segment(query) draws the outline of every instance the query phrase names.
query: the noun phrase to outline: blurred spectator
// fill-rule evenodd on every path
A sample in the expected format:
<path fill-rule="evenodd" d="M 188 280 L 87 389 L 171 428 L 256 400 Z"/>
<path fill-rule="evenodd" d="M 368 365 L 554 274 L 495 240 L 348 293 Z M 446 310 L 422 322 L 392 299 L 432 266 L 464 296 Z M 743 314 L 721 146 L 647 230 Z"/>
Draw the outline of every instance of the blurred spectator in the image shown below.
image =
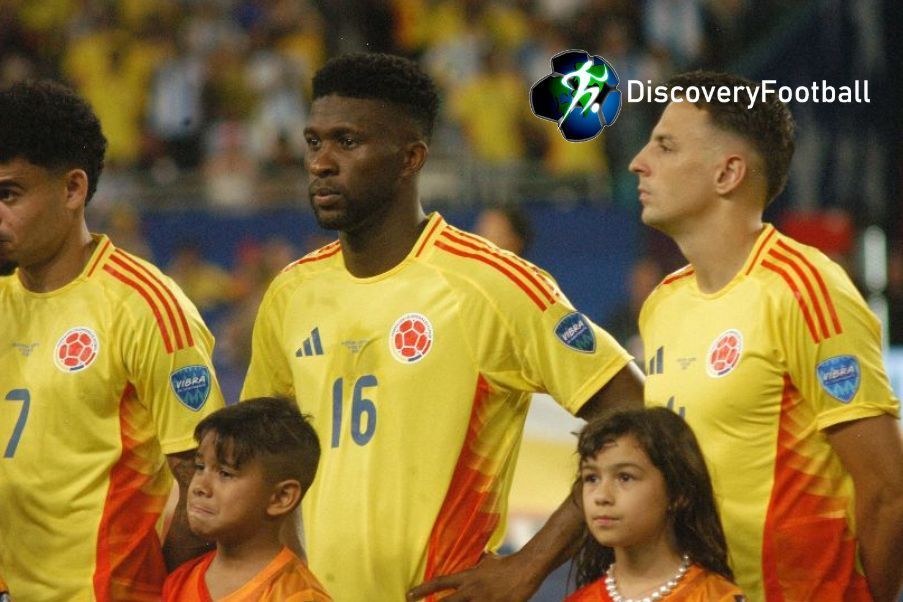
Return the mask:
<path fill-rule="evenodd" d="M 252 209 L 255 205 L 259 166 L 255 157 L 249 150 L 249 138 L 247 128 L 243 121 L 226 119 L 219 121 L 207 131 L 205 157 L 202 168 L 204 188 L 206 199 L 214 206 L 233 209 Z"/>
<path fill-rule="evenodd" d="M 231 275 L 219 266 L 204 259 L 200 248 L 194 241 L 184 240 L 176 245 L 173 256 L 167 268 L 167 274 L 171 276 L 198 308 L 207 323 L 214 323 L 217 312 L 223 310 L 227 304 L 234 299 L 234 289 Z"/>
<path fill-rule="evenodd" d="M 288 241 L 281 238 L 271 238 L 262 243 L 252 240 L 245 240 L 239 245 L 233 275 L 234 302 L 230 305 L 227 314 L 214 329 L 217 339 L 216 356 L 218 377 L 227 400 L 237 399 L 250 360 L 251 348 L 250 342 L 258 307 L 268 285 L 279 272 L 298 256 L 298 250 Z"/>
<path fill-rule="evenodd" d="M 889 308 L 889 344 L 894 345 L 903 345 L 903 246 L 898 242 L 889 246 L 887 273 L 887 283 L 886 296 Z"/>
<path fill-rule="evenodd" d="M 639 313 L 646 298 L 664 277 L 664 272 L 660 264 L 655 260 L 649 257 L 642 257 L 632 265 L 628 278 L 628 297 L 627 301 L 615 309 L 603 324 L 604 328 L 633 355 L 640 367 L 644 369 L 644 355 L 642 341 L 639 335 L 638 324 Z"/>
<path fill-rule="evenodd" d="M 258 156 L 252 150 L 249 123 L 245 116 L 251 113 L 256 100 L 244 67 L 242 47 L 235 42 L 218 46 L 208 59 L 210 74 L 204 90 L 204 112 L 209 124 L 204 131 L 202 172 L 205 192 L 208 201 L 217 206 L 235 209 L 252 209 L 255 203 L 255 192 L 259 167 Z"/>
<path fill-rule="evenodd" d="M 637 177 L 628 170 L 629 162 L 645 144 L 656 118 L 656 106 L 644 103 L 623 103 L 615 127 L 607 128 L 602 135 L 611 178 L 612 198 L 616 204 L 630 207 L 636 204 Z M 622 84 L 622 94 L 627 94 L 626 83 L 630 79 L 657 84 L 665 79 L 668 66 L 636 42 L 637 36 L 634 23 L 628 17 L 620 16 L 602 20 L 597 40 L 599 51 L 614 67 Z"/>
<path fill-rule="evenodd" d="M 525 100 L 527 86 L 515 68 L 514 62 L 510 54 L 496 47 L 485 54 L 481 71 L 453 91 L 450 100 L 451 113 L 461 125 L 470 155 L 481 164 L 474 190 L 480 199 L 498 202 L 508 202 L 512 200 L 514 186 L 526 154 L 525 139 L 528 129 L 536 124 L 536 117 L 529 111 L 529 105 Z"/>
<path fill-rule="evenodd" d="M 704 25 L 703 6 L 701 0 L 649 0 L 644 4 L 643 22 L 647 44 L 655 50 L 665 51 L 678 71 L 683 70 L 699 62 L 703 51 L 703 35 Z"/>
<path fill-rule="evenodd" d="M 489 207 L 481 211 L 477 218 L 474 228 L 474 232 L 500 247 L 521 256 L 527 252 L 532 242 L 533 236 L 532 226 L 528 215 L 520 206 L 510 205 Z"/>
<path fill-rule="evenodd" d="M 143 259 L 156 263 L 156 259 L 149 246 L 143 232 L 141 217 L 135 209 L 125 204 L 117 204 L 111 208 L 105 218 L 105 224 L 101 229 L 105 231 L 116 246 Z"/>
<path fill-rule="evenodd" d="M 254 31 L 251 35 L 252 49 L 247 61 L 245 72 L 248 86 L 255 96 L 255 103 L 250 115 L 251 151 L 265 163 L 294 163 L 303 156 L 305 143 L 303 133 L 306 121 L 307 105 L 304 93 L 304 82 L 307 78 L 302 72 L 297 61 L 293 61 L 277 49 L 275 34 L 270 28 Z"/>
<path fill-rule="evenodd" d="M 196 54 L 191 53 L 182 33 L 177 33 L 175 53 L 163 61 L 154 74 L 150 88 L 147 110 L 147 121 L 151 144 L 150 153 L 151 163 L 170 162 L 180 169 L 196 168 L 202 161 L 201 148 L 205 118 L 203 110 L 203 93 L 208 74 L 205 60 Z"/>

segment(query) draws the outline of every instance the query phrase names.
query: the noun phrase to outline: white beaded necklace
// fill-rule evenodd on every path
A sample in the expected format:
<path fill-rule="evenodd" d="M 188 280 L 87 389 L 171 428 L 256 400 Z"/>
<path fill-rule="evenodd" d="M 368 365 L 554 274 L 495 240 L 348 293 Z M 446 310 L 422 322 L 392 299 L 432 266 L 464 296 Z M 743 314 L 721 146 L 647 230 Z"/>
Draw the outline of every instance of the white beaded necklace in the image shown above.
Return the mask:
<path fill-rule="evenodd" d="M 623 597 L 618 590 L 614 574 L 615 563 L 611 564 L 606 572 L 605 583 L 606 589 L 613 602 L 655 602 L 663 599 L 675 589 L 688 570 L 690 565 L 689 555 L 684 554 L 681 559 L 681 563 L 675 575 L 667 581 L 654 592 L 648 596 L 636 599 Z"/>

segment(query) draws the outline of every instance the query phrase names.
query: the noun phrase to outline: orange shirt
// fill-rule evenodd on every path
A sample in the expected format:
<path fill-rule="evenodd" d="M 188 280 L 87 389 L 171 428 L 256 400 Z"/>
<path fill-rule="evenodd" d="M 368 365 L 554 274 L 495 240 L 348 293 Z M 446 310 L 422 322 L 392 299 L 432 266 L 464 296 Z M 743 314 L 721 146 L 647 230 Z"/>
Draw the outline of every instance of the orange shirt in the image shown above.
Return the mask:
<path fill-rule="evenodd" d="M 297 556 L 284 546 L 279 554 L 262 570 L 253 578 L 237 590 L 217 602 L 332 602 L 332 598 L 326 592 L 315 576 Z M 217 552 L 213 551 L 183 564 L 166 579 L 163 592 L 163 600 L 167 602 L 214 602 L 205 583 L 205 575 Z"/>
<path fill-rule="evenodd" d="M 705 570 L 694 564 L 689 569 L 675 590 L 663 598 L 661 602 L 741 602 L 746 599 L 738 587 L 720 575 Z M 613 602 L 605 587 L 605 581 L 604 577 L 578 590 L 566 598 L 565 602 Z"/>

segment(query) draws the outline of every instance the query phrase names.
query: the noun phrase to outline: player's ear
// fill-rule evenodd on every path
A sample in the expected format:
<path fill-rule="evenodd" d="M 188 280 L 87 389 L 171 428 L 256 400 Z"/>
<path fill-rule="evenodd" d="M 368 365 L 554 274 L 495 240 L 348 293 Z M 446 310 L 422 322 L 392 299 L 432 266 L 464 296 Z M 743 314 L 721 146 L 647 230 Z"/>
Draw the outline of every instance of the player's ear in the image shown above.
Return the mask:
<path fill-rule="evenodd" d="M 741 183 L 747 177 L 747 162 L 741 155 L 735 154 L 731 154 L 726 157 L 719 166 L 715 179 L 715 189 L 718 194 L 723 196 L 729 194 L 738 188 Z"/>
<path fill-rule="evenodd" d="M 401 176 L 404 177 L 410 177 L 416 175 L 420 170 L 424 164 L 428 155 L 428 145 L 423 139 L 406 143 L 403 150 L 404 154 Z"/>
<path fill-rule="evenodd" d="M 71 209 L 75 209 L 79 207 L 84 207 L 87 198 L 88 188 L 88 177 L 85 171 L 81 169 L 71 169 L 65 173 L 66 199 L 66 206 Z"/>
<path fill-rule="evenodd" d="M 267 510 L 268 515 L 274 517 L 278 517 L 286 515 L 293 511 L 300 501 L 303 493 L 301 485 L 299 481 L 295 479 L 287 479 L 274 484 Z"/>

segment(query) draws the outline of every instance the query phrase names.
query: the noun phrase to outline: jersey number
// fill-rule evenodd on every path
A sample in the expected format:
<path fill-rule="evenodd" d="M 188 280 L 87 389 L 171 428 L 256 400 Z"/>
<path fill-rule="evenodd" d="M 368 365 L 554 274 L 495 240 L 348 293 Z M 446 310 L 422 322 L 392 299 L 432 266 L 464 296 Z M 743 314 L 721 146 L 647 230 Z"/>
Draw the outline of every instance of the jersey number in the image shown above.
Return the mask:
<path fill-rule="evenodd" d="M 357 379 L 354 384 L 351 405 L 351 415 L 350 428 L 352 438 L 357 445 L 362 446 L 368 443 L 373 436 L 376 428 L 377 415 L 375 403 L 365 396 L 365 389 L 377 386 L 378 382 L 374 375 L 364 375 Z M 333 413 L 332 448 L 338 447 L 340 442 L 344 400 L 343 392 L 344 378 L 338 378 L 333 385 Z"/>
<path fill-rule="evenodd" d="M 12 458 L 14 455 L 27 419 L 30 405 L 30 392 L 26 389 L 13 389 L 6 395 L 5 400 L 12 402 L 22 402 L 20 413 L 11 437 L 5 449 L 4 458 Z"/>

